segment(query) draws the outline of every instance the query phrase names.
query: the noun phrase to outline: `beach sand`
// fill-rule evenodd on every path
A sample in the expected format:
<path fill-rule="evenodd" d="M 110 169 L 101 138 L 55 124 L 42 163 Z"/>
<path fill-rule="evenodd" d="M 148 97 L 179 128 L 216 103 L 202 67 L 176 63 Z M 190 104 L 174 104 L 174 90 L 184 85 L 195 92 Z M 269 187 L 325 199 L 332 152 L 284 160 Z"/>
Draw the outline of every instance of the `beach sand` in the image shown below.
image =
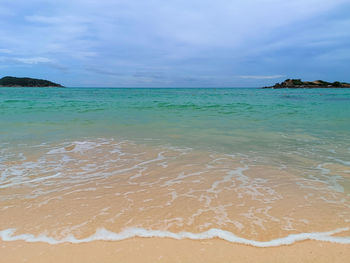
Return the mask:
<path fill-rule="evenodd" d="M 68 243 L 56 245 L 51 245 L 43 243 L 28 243 L 20 241 L 8 242 L 0 242 L 0 248 L 1 262 L 14 263 L 21 262 L 38 263 L 59 262 L 90 263 L 101 262 L 105 263 L 124 262 L 180 262 L 184 263 L 207 262 L 249 262 L 272 263 L 276 262 L 292 263 L 303 262 L 312 263 L 347 262 L 350 257 L 350 252 L 349 245 L 344 245 L 325 242 L 311 241 L 306 241 L 286 246 L 266 248 L 261 248 L 231 243 L 217 239 L 203 241 L 185 240 L 176 240 L 165 238 L 133 238 L 127 240 L 112 242 L 101 241 L 79 244 L 72 244 Z"/>
<path fill-rule="evenodd" d="M 348 226 L 349 210 L 345 209 L 350 201 L 346 194 L 320 181 L 309 180 L 297 175 L 300 171 L 290 168 L 286 169 L 254 163 L 247 159 L 227 155 L 165 148 L 160 149 L 126 143 L 124 149 L 120 144 L 91 142 L 82 145 L 92 147 L 86 150 L 78 143 L 52 149 L 38 157 L 30 155 L 30 162 L 9 163 L 9 167 L 23 170 L 27 165 L 42 164 L 37 168 L 31 168 L 32 176 L 23 180 L 13 176 L 1 191 L 2 206 L 0 210 L 0 263 L 33 262 L 70 262 L 74 263 L 103 262 L 272 262 L 346 262 L 350 257 L 350 246 L 347 238 L 350 234 Z M 327 242 L 338 236 L 344 237 L 340 244 Z M 345 170 L 340 165 L 326 168 L 336 172 Z M 172 239 L 167 237 L 180 238 L 183 230 L 190 239 Z M 45 173 L 51 167 L 61 167 L 56 172 Z M 307 240 L 311 232 L 315 240 Z M 316 232 L 330 232 L 323 235 Z"/>

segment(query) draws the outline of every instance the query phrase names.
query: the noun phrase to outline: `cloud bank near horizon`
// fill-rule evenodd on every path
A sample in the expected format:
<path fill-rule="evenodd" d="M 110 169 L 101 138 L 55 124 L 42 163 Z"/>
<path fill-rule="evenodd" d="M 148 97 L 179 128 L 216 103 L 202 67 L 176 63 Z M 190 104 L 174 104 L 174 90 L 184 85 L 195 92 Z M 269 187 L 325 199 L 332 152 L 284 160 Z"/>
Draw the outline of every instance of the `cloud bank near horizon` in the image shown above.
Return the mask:
<path fill-rule="evenodd" d="M 10 1 L 3 0 L 0 9 L 0 69 L 2 75 L 30 76 L 50 79 L 68 86 L 153 86 L 160 87 L 183 86 L 256 86 L 274 83 L 286 77 L 296 77 L 310 80 L 317 79 L 350 81 L 348 72 L 350 63 L 350 20 L 348 15 L 350 4 L 348 0 L 295 0 L 291 1 L 275 0 L 218 1 L 198 0 L 189 1 L 179 0 L 168 1 L 154 0 L 149 1 L 103 0 L 63 0 L 59 1 L 27 0 Z"/>

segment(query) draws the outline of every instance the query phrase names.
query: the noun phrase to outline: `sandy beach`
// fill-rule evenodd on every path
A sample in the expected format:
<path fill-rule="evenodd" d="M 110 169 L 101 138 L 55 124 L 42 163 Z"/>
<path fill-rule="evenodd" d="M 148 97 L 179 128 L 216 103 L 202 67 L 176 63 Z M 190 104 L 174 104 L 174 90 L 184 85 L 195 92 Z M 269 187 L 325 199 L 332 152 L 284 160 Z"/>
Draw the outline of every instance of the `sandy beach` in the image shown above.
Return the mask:
<path fill-rule="evenodd" d="M 82 244 L 71 244 L 51 245 L 40 243 L 27 243 L 19 241 L 11 242 L 0 242 L 0 246 L 1 262 L 21 263 L 26 262 L 40 263 L 55 262 L 78 263 L 93 263 L 97 262 L 112 263 L 118 262 L 133 263 L 143 262 L 147 263 L 158 262 L 165 262 L 172 263 L 179 262 L 188 263 L 205 262 L 209 263 L 220 262 L 235 262 L 246 263 L 250 262 L 271 263 L 327 263 L 331 262 L 338 263 L 346 263 L 350 256 L 350 252 L 349 245 L 343 245 L 325 242 L 307 241 L 291 245 L 272 248 L 257 248 L 249 246 L 234 244 L 220 240 L 197 241 L 185 240 L 175 240 L 164 238 L 134 238 L 132 239 L 116 242 L 108 242 L 100 241 Z"/>

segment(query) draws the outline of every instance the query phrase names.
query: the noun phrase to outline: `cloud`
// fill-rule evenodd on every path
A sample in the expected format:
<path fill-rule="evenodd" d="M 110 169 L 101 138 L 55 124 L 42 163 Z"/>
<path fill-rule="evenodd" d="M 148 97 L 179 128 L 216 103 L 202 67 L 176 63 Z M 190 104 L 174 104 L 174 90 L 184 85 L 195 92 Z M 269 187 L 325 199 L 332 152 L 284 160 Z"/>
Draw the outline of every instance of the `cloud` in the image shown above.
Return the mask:
<path fill-rule="evenodd" d="M 53 25 L 62 24 L 69 24 L 75 21 L 79 22 L 82 19 L 71 16 L 49 16 L 37 15 L 33 15 L 31 16 L 26 16 L 25 19 L 26 20 L 29 22 L 30 22 Z"/>
<path fill-rule="evenodd" d="M 284 77 L 286 75 L 242 75 L 244 76 L 239 76 L 240 78 L 245 79 L 254 79 L 258 80 L 271 79 L 276 79 Z"/>
<path fill-rule="evenodd" d="M 132 1 L 122 0 L 66 0 L 56 1 L 34 0 L 2 0 L 0 12 L 16 13 L 16 16 L 0 16 L 0 54 L 10 63 L 17 62 L 33 69 L 45 65 L 51 66 L 56 79 L 65 78 L 60 81 L 77 86 L 90 74 L 103 85 L 125 85 L 136 86 L 151 81 L 173 86 L 190 84 L 197 86 L 216 85 L 237 86 L 265 82 L 285 76 L 325 74 L 325 78 L 333 76 L 336 68 L 341 69 L 346 67 L 348 56 L 340 60 L 332 59 L 332 67 L 327 66 L 333 50 L 338 57 L 345 53 L 350 40 L 348 12 L 350 5 L 348 0 L 260 0 L 231 1 L 225 0 L 210 1 L 206 0 L 147 1 L 139 0 Z M 69 67 L 75 75 L 62 75 L 62 69 Z M 349 81 L 349 76 L 344 74 L 343 79 Z M 271 74 L 283 71 L 283 75 Z M 2 52 L 11 49 L 12 53 Z M 323 63 L 316 63 L 322 58 Z M 143 76 L 138 73 L 145 72 Z"/>
<path fill-rule="evenodd" d="M 61 72 L 66 71 L 68 71 L 69 68 L 51 59 L 43 57 L 22 57 L 4 56 L 0 56 L 0 62 L 2 63 L 2 67 L 12 68 L 25 65 L 26 67 L 41 66 L 45 66 L 46 68 L 50 68 L 58 70 Z M 9 54 L 12 55 L 12 51 L 11 53 L 6 53 L 7 56 Z"/>
<path fill-rule="evenodd" d="M 0 53 L 6 54 L 10 54 L 13 52 L 9 49 L 0 49 Z"/>
<path fill-rule="evenodd" d="M 114 72 L 109 70 L 98 68 L 90 67 L 86 67 L 86 71 L 98 74 L 105 75 L 116 76 L 120 76 L 120 72 L 118 75 L 118 72 Z"/>
<path fill-rule="evenodd" d="M 48 63 L 53 63 L 53 61 L 51 59 L 43 57 L 28 57 L 26 58 L 15 58 L 12 60 L 22 63 L 27 64 L 31 64 Z"/>

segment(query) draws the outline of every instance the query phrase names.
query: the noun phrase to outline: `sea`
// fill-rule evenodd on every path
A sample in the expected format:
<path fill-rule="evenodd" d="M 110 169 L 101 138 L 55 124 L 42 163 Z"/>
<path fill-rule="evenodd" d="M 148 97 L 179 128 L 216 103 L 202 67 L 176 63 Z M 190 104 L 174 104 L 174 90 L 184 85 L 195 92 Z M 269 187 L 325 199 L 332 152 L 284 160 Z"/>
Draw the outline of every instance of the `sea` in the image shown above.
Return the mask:
<path fill-rule="evenodd" d="M 50 244 L 69 243 L 83 243 L 99 240 L 117 241 L 135 237 L 158 237 L 207 240 L 219 238 L 231 242 L 261 247 L 280 246 L 309 239 L 350 245 L 350 89 L 280 89 L 234 88 L 0 88 L 0 241 L 46 242 Z"/>

